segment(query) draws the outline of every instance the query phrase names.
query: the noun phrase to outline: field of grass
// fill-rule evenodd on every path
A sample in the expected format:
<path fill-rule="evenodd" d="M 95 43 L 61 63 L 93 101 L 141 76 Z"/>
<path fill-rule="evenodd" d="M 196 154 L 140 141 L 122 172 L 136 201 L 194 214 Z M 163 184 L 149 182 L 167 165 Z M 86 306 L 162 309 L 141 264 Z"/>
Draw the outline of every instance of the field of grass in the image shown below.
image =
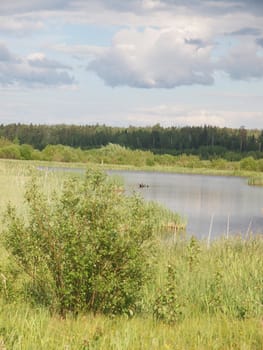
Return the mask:
<path fill-rule="evenodd" d="M 9 281 L 7 258 L 9 254 L 0 246 L 1 259 L 0 266 L 0 349 L 25 350 L 47 349 L 66 350 L 145 350 L 218 349 L 222 350 L 233 349 L 248 349 L 263 350 L 263 236 L 255 236 L 245 240 L 237 236 L 227 240 L 223 239 L 212 242 L 208 249 L 205 242 L 179 237 L 174 245 L 159 240 L 156 255 L 151 258 L 152 270 L 152 278 L 144 288 L 141 303 L 141 312 L 130 318 L 126 316 L 108 316 L 97 314 L 84 313 L 77 316 L 69 315 L 64 319 L 42 306 L 31 304 L 24 298 L 17 281 L 14 289 L 7 288 Z M 27 163 L 12 161 L 0 161 L 0 210 L 2 215 L 9 201 L 18 207 L 20 213 L 26 212 L 23 196 L 26 184 L 35 173 L 40 186 L 49 196 L 53 190 L 62 187 L 63 179 L 70 174 L 35 171 L 35 163 Z"/>
<path fill-rule="evenodd" d="M 250 319 L 240 321 L 220 315 L 202 317 L 192 317 L 174 326 L 170 326 L 160 323 L 153 322 L 151 319 L 135 318 L 128 320 L 124 318 L 111 319 L 104 316 L 96 316 L 88 315 L 80 316 L 76 319 L 69 317 L 65 319 L 60 319 L 55 316 L 51 316 L 44 310 L 33 310 L 24 305 L 5 305 L 1 307 L 0 318 L 0 342 L 5 343 L 6 349 L 19 350 L 66 350 L 86 350 L 90 349 L 129 350 L 181 350 L 196 349 L 200 350 L 227 349 L 256 349 L 261 350 L 263 341 L 262 326 L 258 320 Z"/>

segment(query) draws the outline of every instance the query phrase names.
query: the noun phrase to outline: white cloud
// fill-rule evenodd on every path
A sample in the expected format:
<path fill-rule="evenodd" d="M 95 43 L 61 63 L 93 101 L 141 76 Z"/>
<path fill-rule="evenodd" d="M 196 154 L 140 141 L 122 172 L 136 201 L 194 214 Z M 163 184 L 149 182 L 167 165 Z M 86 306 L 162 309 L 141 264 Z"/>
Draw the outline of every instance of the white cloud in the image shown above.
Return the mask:
<path fill-rule="evenodd" d="M 37 52 L 29 55 L 27 57 L 28 64 L 33 67 L 39 68 L 50 69 L 69 69 L 71 70 L 72 68 L 59 62 L 55 60 L 48 59 L 43 52 Z"/>
<path fill-rule="evenodd" d="M 262 128 L 263 112 L 252 112 L 248 110 L 239 111 L 233 110 L 217 110 L 206 108 L 197 108 L 181 105 L 160 105 L 149 108 L 140 108 L 131 113 L 128 118 L 130 124 L 135 125 L 153 125 L 159 123 L 164 126 L 184 126 L 188 125 L 192 126 L 211 125 L 221 127 L 225 127 L 225 126 L 237 128 L 244 124 L 247 127 Z"/>
<path fill-rule="evenodd" d="M 200 38 L 185 36 L 187 34 L 170 28 L 156 29 L 148 28 L 142 31 L 138 31 L 131 29 L 120 30 L 115 36 L 110 47 L 106 48 L 90 48 L 89 54 L 95 56 L 88 65 L 88 69 L 95 72 L 107 85 L 114 87 L 123 85 L 140 88 L 173 88 L 179 86 L 200 84 L 201 85 L 208 85 L 213 84 L 214 80 L 213 76 L 216 71 L 221 71 L 225 73 L 234 80 L 241 80 L 258 79 L 263 77 L 263 56 L 260 52 L 260 47 L 252 37 L 241 44 L 232 45 L 230 48 L 225 47 L 225 54 L 215 53 L 215 47 L 207 41 Z M 88 47 L 85 52 L 88 53 Z"/>
<path fill-rule="evenodd" d="M 211 46 L 200 46 L 189 43 L 177 32 L 171 29 L 163 29 L 161 30 L 149 28 L 141 32 L 133 30 L 123 30 L 117 33 L 113 40 L 111 47 L 105 49 L 99 53 L 95 54 L 95 58 L 89 63 L 88 69 L 92 70 L 105 81 L 105 83 L 111 86 L 126 85 L 135 87 L 152 88 L 171 88 L 182 85 L 202 84 L 207 85 L 213 83 L 212 68 L 210 58 Z"/>

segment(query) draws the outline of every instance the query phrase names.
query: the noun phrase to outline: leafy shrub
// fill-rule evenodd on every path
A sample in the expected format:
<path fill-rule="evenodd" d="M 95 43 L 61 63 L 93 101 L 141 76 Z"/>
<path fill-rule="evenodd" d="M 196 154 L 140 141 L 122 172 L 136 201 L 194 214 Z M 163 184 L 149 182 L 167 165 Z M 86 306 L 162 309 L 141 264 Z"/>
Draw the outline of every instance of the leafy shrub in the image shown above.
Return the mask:
<path fill-rule="evenodd" d="M 2 136 L 0 136 L 0 148 L 7 146 L 10 146 L 12 144 L 11 141 L 6 138 Z"/>
<path fill-rule="evenodd" d="M 46 146 L 44 150 L 42 152 L 42 156 L 43 160 L 51 161 L 66 162 L 79 162 L 81 159 L 81 152 L 79 149 L 75 149 L 71 147 L 62 145 L 58 144 L 60 145 L 50 145 Z"/>
<path fill-rule="evenodd" d="M 154 161 L 159 165 L 163 165 L 170 166 L 175 164 L 176 158 L 175 156 L 168 154 L 164 154 L 160 155 L 154 155 Z"/>
<path fill-rule="evenodd" d="M 55 192 L 51 198 L 47 198 L 39 189 L 34 179 L 26 192 L 26 199 L 29 207 L 27 219 L 18 215 L 15 208 L 9 207 L 6 216 L 7 228 L 4 237 L 6 247 L 27 275 L 27 284 L 28 298 L 33 299 L 38 303 L 42 302 L 57 310 L 63 315 L 69 311 L 75 313 L 87 310 L 113 314 L 124 313 L 133 314 L 137 309 L 141 291 L 149 276 L 149 267 L 147 263 L 155 227 L 153 209 L 137 197 L 128 197 L 116 190 L 116 185 L 109 182 L 104 174 L 93 170 L 89 170 L 84 180 L 71 179 L 66 182 L 61 193 Z"/>
<path fill-rule="evenodd" d="M 182 305 L 180 305 L 176 291 L 177 283 L 177 279 L 175 266 L 168 264 L 168 274 L 166 283 L 163 288 L 160 292 L 155 301 L 153 308 L 153 314 L 155 319 L 160 320 L 168 324 L 173 324 L 180 320 L 182 316 Z"/>
<path fill-rule="evenodd" d="M 257 170 L 257 161 L 252 157 L 247 157 L 243 159 L 240 162 L 240 169 L 244 170 L 248 170 L 255 171 Z"/>
<path fill-rule="evenodd" d="M 220 169 L 223 170 L 227 168 L 227 161 L 225 159 L 219 158 L 217 159 L 215 159 L 211 160 L 211 164 L 212 168 L 216 169 Z"/>
<path fill-rule="evenodd" d="M 21 159 L 20 147 L 19 145 L 11 144 L 11 145 L 0 148 L 0 158 L 9 159 Z"/>
<path fill-rule="evenodd" d="M 20 146 L 20 151 L 22 159 L 29 160 L 33 159 L 32 154 L 33 156 L 34 150 L 32 146 L 27 144 L 24 144 Z"/>

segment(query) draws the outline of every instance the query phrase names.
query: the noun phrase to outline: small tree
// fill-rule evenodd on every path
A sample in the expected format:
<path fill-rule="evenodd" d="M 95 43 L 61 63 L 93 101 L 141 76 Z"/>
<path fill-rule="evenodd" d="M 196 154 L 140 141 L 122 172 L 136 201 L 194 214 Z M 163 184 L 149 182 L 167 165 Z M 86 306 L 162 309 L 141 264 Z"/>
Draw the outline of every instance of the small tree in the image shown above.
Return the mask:
<path fill-rule="evenodd" d="M 65 183 L 62 193 L 55 192 L 50 200 L 41 192 L 34 179 L 26 192 L 26 199 L 29 208 L 27 219 L 18 215 L 15 208 L 9 207 L 6 215 L 7 227 L 4 238 L 6 247 L 27 275 L 30 282 L 30 297 L 34 296 L 37 302 L 44 301 L 64 315 L 69 311 L 74 313 L 90 310 L 97 312 L 116 314 L 121 313 L 134 313 L 137 307 L 142 288 L 149 275 L 147 261 L 155 226 L 152 207 L 148 206 L 137 196 L 128 197 L 116 190 L 116 186 L 109 181 L 103 173 L 89 170 L 84 180 L 72 179 Z"/>

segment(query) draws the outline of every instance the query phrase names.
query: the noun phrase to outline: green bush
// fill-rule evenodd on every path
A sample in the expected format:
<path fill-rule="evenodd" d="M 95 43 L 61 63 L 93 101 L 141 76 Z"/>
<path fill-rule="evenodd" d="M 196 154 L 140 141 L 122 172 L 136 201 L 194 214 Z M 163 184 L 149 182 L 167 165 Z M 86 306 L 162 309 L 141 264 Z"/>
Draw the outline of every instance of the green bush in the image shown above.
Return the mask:
<path fill-rule="evenodd" d="M 66 162 L 79 162 L 81 159 L 81 152 L 79 149 L 75 149 L 71 147 L 62 145 L 49 145 L 45 147 L 45 148 L 42 152 L 42 156 L 43 160 L 51 161 Z"/>
<path fill-rule="evenodd" d="M 18 145 L 13 144 L 0 148 L 0 158 L 9 159 L 21 159 L 20 146 Z"/>
<path fill-rule="evenodd" d="M 32 160 L 33 158 L 33 156 L 32 156 L 34 152 L 34 150 L 32 146 L 27 144 L 22 144 L 20 147 L 20 151 L 22 159 L 28 160 Z"/>
<path fill-rule="evenodd" d="M 0 136 L 0 148 L 7 146 L 9 146 L 13 143 L 11 141 L 6 138 L 2 136 Z"/>
<path fill-rule="evenodd" d="M 4 235 L 5 246 L 25 273 L 27 296 L 31 301 L 47 304 L 64 315 L 68 312 L 91 311 L 113 314 L 123 313 L 132 314 L 138 309 L 142 289 L 149 276 L 148 256 L 150 255 L 155 227 L 153 208 L 145 203 L 138 196 L 127 197 L 116 188 L 103 173 L 93 170 L 89 170 L 85 179 L 71 179 L 66 182 L 61 193 L 55 192 L 51 198 L 46 198 L 33 180 L 26 193 L 26 199 L 29 207 L 27 219 L 18 215 L 15 208 L 9 207 L 6 216 L 7 228 Z"/>
<path fill-rule="evenodd" d="M 172 325 L 178 321 L 182 318 L 182 306 L 178 300 L 176 288 L 178 283 L 176 274 L 176 270 L 175 266 L 168 264 L 168 274 L 166 283 L 163 288 L 158 294 L 153 306 L 153 315 L 156 320 L 161 320 L 165 323 Z"/>
<path fill-rule="evenodd" d="M 225 159 L 219 158 L 217 159 L 215 159 L 211 160 L 211 165 L 213 169 L 219 169 L 223 170 L 227 168 L 227 161 Z"/>
<path fill-rule="evenodd" d="M 252 157 L 245 157 L 247 158 L 243 158 L 240 162 L 240 169 L 245 170 L 256 171 L 257 169 L 257 161 Z"/>

